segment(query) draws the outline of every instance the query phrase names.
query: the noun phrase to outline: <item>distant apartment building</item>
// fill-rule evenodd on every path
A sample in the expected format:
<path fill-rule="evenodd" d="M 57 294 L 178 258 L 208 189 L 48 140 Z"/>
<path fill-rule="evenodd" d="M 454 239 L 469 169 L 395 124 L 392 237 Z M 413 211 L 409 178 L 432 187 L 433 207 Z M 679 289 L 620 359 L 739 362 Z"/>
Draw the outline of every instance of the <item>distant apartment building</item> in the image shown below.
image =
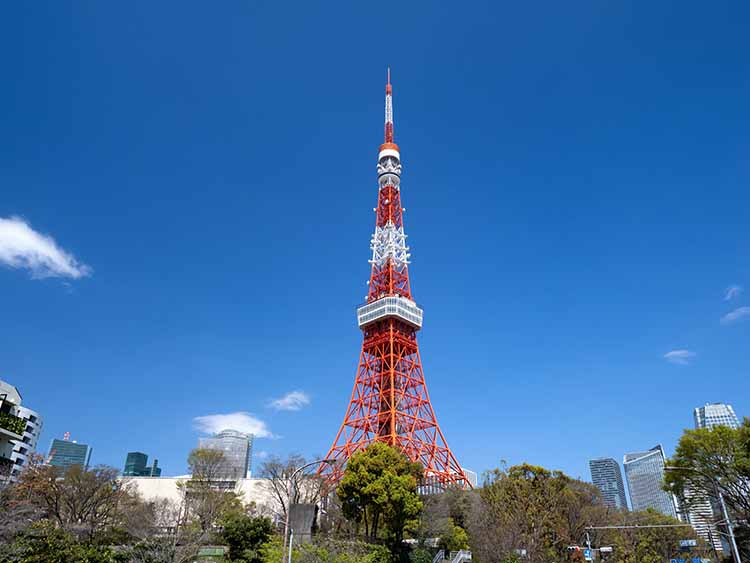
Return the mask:
<path fill-rule="evenodd" d="M 666 459 L 662 446 L 658 445 L 648 450 L 624 454 L 623 464 L 633 511 L 642 511 L 650 508 L 669 516 L 677 518 L 677 509 L 676 502 L 673 496 L 663 490 L 664 470 Z"/>
<path fill-rule="evenodd" d="M 89 466 L 92 449 L 90 446 L 65 439 L 53 439 L 50 445 L 47 457 L 47 464 L 55 467 L 60 468 L 60 472 L 64 472 L 69 468 L 75 465 L 79 465 L 85 469 Z"/>
<path fill-rule="evenodd" d="M 219 450 L 225 455 L 219 471 L 219 477 L 229 480 L 246 479 L 251 468 L 253 436 L 231 429 L 225 429 L 211 437 L 199 439 L 199 448 Z"/>
<path fill-rule="evenodd" d="M 624 510 L 628 508 L 623 480 L 619 465 L 616 460 L 609 458 L 598 458 L 589 461 L 589 465 L 593 484 L 600 490 L 605 504 L 615 509 Z"/>
<path fill-rule="evenodd" d="M 29 466 L 36 449 L 43 426 L 43 419 L 37 412 L 23 406 L 16 407 L 16 415 L 25 420 L 25 427 L 21 440 L 15 441 L 11 458 L 14 464 L 11 473 L 12 480 L 17 479 L 25 468 Z"/>
<path fill-rule="evenodd" d="M 158 460 L 155 458 L 153 463 L 149 468 L 148 463 L 148 455 L 141 452 L 128 452 L 123 472 L 123 476 L 138 477 L 157 477 L 161 476 L 161 468 L 158 467 Z"/>
<path fill-rule="evenodd" d="M 726 426 L 732 428 L 739 428 L 740 422 L 731 405 L 722 403 L 708 403 L 703 406 L 694 409 L 694 420 L 696 429 L 705 428 L 712 428 L 716 426 Z"/>

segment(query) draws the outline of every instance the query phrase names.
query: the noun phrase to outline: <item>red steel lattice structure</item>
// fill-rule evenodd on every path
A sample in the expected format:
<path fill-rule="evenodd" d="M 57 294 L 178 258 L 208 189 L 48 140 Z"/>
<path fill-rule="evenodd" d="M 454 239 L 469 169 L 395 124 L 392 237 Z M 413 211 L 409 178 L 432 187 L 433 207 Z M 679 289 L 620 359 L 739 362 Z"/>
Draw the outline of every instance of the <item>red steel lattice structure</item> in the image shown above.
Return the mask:
<path fill-rule="evenodd" d="M 436 490 L 451 485 L 470 487 L 470 483 L 449 447 L 439 426 L 426 387 L 416 335 L 422 324 L 423 313 L 412 297 L 408 274 L 409 254 L 403 227 L 403 210 L 400 195 L 401 164 L 399 147 L 394 143 L 392 96 L 389 70 L 386 91 L 384 143 L 380 147 L 377 166 L 379 189 L 375 232 L 371 240 L 372 265 L 367 302 L 357 309 L 358 322 L 364 336 L 360 359 L 353 391 L 342 425 L 327 456 L 340 462 L 320 467 L 334 482 L 339 478 L 344 464 L 352 454 L 376 441 L 384 442 L 399 449 L 413 461 L 419 461 L 425 468 L 424 490 Z"/>

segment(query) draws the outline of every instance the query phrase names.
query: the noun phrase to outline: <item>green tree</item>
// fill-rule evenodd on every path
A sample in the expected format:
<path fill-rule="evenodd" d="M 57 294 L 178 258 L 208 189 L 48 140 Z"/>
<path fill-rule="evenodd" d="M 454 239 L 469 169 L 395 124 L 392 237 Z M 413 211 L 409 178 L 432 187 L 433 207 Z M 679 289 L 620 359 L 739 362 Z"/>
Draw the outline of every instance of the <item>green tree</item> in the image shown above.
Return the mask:
<path fill-rule="evenodd" d="M 720 425 L 710 429 L 685 430 L 680 440 L 673 458 L 669 461 L 669 465 L 680 469 L 666 472 L 665 479 L 666 489 L 680 498 L 685 498 L 685 491 L 698 492 L 715 499 L 719 491 L 738 520 L 750 520 L 750 420 L 745 418 L 741 426 L 735 429 Z"/>
<path fill-rule="evenodd" d="M 342 503 L 342 509 L 345 517 L 363 527 L 365 535 L 372 540 L 383 538 L 394 552 L 400 546 L 407 528 L 417 527 L 417 518 L 423 505 L 417 493 L 417 485 L 423 475 L 423 469 L 420 464 L 411 462 L 399 451 L 385 444 L 376 442 L 364 450 L 356 453 L 349 459 L 341 481 L 337 489 L 337 495 Z"/>
<path fill-rule="evenodd" d="M 188 512 L 196 521 L 205 539 L 221 517 L 229 511 L 241 510 L 241 503 L 235 490 L 225 488 L 226 480 L 223 476 L 224 454 L 220 450 L 198 448 L 191 451 L 188 458 L 188 464 L 191 471 L 191 478 L 180 485 L 183 491 Z"/>
<path fill-rule="evenodd" d="M 523 550 L 531 561 L 559 561 L 567 558 L 567 546 L 581 542 L 585 526 L 600 520 L 601 514 L 606 508 L 601 504 L 599 491 L 592 485 L 573 479 L 563 473 L 528 464 L 524 464 L 508 468 L 497 469 L 490 473 L 487 483 L 479 492 L 481 501 L 472 519 L 470 526 L 472 548 L 482 560 L 494 560 L 517 555 L 517 550 Z"/>
<path fill-rule="evenodd" d="M 9 493 L 15 500 L 15 507 L 24 506 L 28 509 L 34 508 L 40 516 L 46 518 L 67 532 L 72 533 L 79 539 L 90 541 L 101 535 L 112 535 L 114 530 L 119 530 L 117 535 L 126 538 L 136 533 L 142 525 L 145 505 L 128 483 L 118 478 L 118 471 L 114 468 L 103 466 L 85 469 L 79 465 L 70 466 L 61 476 L 58 468 L 50 466 L 32 465 L 21 474 L 20 482 L 12 487 Z"/>
<path fill-rule="evenodd" d="M 673 518 L 649 509 L 644 512 L 624 512 L 615 514 L 607 523 L 616 525 L 639 526 L 638 528 L 598 531 L 591 537 L 595 545 L 605 545 L 613 547 L 613 552 L 608 559 L 609 563 L 663 563 L 675 558 L 685 558 L 679 554 L 679 540 L 684 539 L 698 539 L 697 535 L 691 526 L 650 528 L 645 526 L 679 526 L 680 522 Z M 699 549 L 705 553 L 708 547 L 699 541 Z"/>
<path fill-rule="evenodd" d="M 273 526 L 271 520 L 265 517 L 255 517 L 244 514 L 233 513 L 222 519 L 222 530 L 220 537 L 229 548 L 229 557 L 232 562 L 241 563 L 262 563 L 261 547 L 270 540 L 273 534 Z"/>
<path fill-rule="evenodd" d="M 117 554 L 109 548 L 78 542 L 73 535 L 59 528 L 52 521 L 44 520 L 35 523 L 16 537 L 13 543 L 0 554 L 0 563 L 117 563 L 127 561 L 126 556 Z"/>
<path fill-rule="evenodd" d="M 463 550 L 469 548 L 469 538 L 467 532 L 461 527 L 455 524 L 454 520 L 449 517 L 445 524 L 444 530 L 441 532 L 440 539 L 438 546 L 447 552 Z"/>
<path fill-rule="evenodd" d="M 676 469 L 665 473 L 665 489 L 679 498 L 684 506 L 689 509 L 691 502 L 709 499 L 717 506 L 720 493 L 727 506 L 729 514 L 735 524 L 735 533 L 739 538 L 737 542 L 741 557 L 750 560 L 750 529 L 747 524 L 750 519 L 750 420 L 745 418 L 739 428 L 734 429 L 726 426 L 691 430 L 685 430 L 676 449 L 675 456 L 667 463 Z M 723 533 L 727 528 L 722 525 Z"/>

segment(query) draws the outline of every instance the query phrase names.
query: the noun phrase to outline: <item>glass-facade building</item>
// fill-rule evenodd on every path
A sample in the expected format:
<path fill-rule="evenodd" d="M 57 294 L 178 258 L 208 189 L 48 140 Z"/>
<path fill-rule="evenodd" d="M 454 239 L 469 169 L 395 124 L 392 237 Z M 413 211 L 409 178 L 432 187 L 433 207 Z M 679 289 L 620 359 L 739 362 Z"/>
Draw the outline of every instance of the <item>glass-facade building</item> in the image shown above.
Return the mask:
<path fill-rule="evenodd" d="M 741 425 L 731 405 L 722 403 L 707 403 L 706 405 L 694 409 L 694 414 L 695 428 L 712 428 L 716 426 L 726 426 L 732 428 L 737 428 Z"/>
<path fill-rule="evenodd" d="M 677 507 L 673 496 L 662 489 L 664 478 L 664 470 L 666 459 L 662 446 L 658 445 L 648 450 L 624 454 L 623 464 L 633 511 L 643 511 L 650 508 L 669 516 L 677 518 Z"/>
<path fill-rule="evenodd" d="M 61 472 L 66 471 L 70 466 L 79 465 L 85 469 L 89 466 L 92 449 L 90 446 L 72 441 L 53 439 L 50 446 L 47 458 L 47 463 L 52 466 L 60 468 Z"/>
<path fill-rule="evenodd" d="M 221 479 L 234 480 L 247 478 L 252 462 L 252 451 L 253 435 L 230 429 L 226 429 L 209 438 L 199 438 L 199 449 L 212 449 L 222 451 L 224 456 L 219 472 Z"/>
<path fill-rule="evenodd" d="M 606 505 L 616 509 L 627 510 L 628 507 L 622 475 L 619 464 L 613 458 L 597 458 L 589 461 L 589 465 L 593 484 L 601 491 L 604 502 Z"/>
<path fill-rule="evenodd" d="M 155 459 L 152 466 L 148 467 L 148 455 L 141 452 L 129 452 L 127 455 L 123 472 L 123 476 L 138 477 L 159 477 L 161 474 L 161 468 L 158 467 L 158 460 Z"/>

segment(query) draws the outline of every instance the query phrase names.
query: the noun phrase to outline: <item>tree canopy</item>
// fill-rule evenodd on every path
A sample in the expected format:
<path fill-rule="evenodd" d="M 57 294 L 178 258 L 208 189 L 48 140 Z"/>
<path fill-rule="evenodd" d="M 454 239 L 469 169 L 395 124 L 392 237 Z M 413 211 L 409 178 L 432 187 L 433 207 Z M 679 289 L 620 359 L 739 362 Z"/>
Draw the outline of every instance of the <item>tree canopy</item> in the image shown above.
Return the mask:
<path fill-rule="evenodd" d="M 407 527 L 416 527 L 418 516 L 422 508 L 422 502 L 417 492 L 417 486 L 423 475 L 422 464 L 410 462 L 404 454 L 386 444 L 375 442 L 364 450 L 356 453 L 349 459 L 341 481 L 337 489 L 337 494 L 341 502 L 344 516 L 363 528 L 364 534 L 372 540 L 382 538 L 392 546 L 400 545 Z"/>

